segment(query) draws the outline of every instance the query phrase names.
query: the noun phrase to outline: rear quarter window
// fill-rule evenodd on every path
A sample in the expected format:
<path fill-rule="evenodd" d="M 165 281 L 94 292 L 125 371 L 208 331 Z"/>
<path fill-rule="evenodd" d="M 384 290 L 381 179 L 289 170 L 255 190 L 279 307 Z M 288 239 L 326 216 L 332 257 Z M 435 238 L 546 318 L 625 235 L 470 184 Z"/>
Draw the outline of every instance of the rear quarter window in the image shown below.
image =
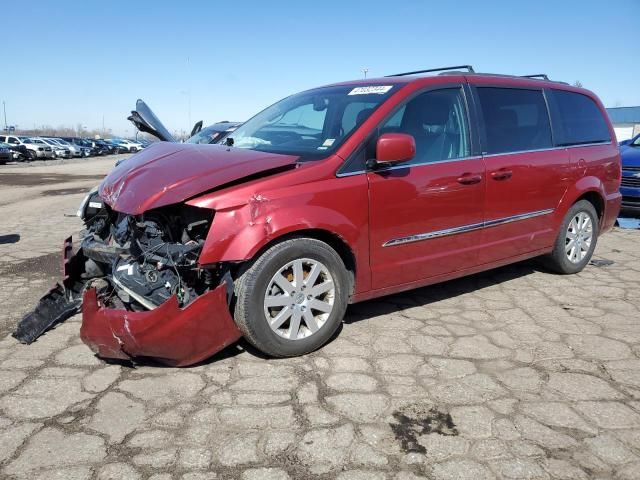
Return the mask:
<path fill-rule="evenodd" d="M 578 93 L 552 89 L 550 94 L 552 118 L 556 144 L 560 146 L 567 146 L 594 143 L 603 143 L 612 141 L 607 122 L 597 104 L 588 96 Z"/>
<path fill-rule="evenodd" d="M 552 147 L 552 138 L 548 112 L 542 91 L 516 88 L 478 87 L 477 90 L 480 103 L 485 134 L 483 150 L 488 154 L 498 154 L 543 149 Z"/>

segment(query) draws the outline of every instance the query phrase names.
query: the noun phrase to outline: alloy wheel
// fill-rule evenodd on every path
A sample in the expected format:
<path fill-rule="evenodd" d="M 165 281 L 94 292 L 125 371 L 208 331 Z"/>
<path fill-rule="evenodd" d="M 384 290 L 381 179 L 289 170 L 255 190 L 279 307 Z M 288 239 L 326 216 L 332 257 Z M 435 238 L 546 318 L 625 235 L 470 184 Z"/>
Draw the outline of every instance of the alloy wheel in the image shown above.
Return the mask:
<path fill-rule="evenodd" d="M 580 263 L 588 253 L 590 249 L 593 237 L 593 223 L 591 217 L 585 212 L 579 212 L 574 217 L 569 224 L 567 229 L 565 241 L 565 253 L 569 261 L 573 263 Z"/>
<path fill-rule="evenodd" d="M 332 277 L 327 267 L 321 261 L 306 258 L 291 261 L 278 270 L 268 283 L 264 299 L 264 315 L 271 329 L 281 337 L 291 340 L 298 340 L 309 337 L 319 331 L 326 323 L 334 307 L 335 293 L 335 285 Z"/>

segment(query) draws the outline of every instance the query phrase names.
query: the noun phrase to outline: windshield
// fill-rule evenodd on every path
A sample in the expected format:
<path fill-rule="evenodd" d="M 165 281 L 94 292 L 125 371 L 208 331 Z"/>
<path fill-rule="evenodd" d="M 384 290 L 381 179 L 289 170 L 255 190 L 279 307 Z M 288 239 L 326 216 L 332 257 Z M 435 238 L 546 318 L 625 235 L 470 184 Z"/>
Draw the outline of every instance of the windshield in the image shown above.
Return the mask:
<path fill-rule="evenodd" d="M 640 146 L 640 135 L 636 137 L 634 141 L 630 143 L 630 145 L 636 147 L 636 146 Z"/>
<path fill-rule="evenodd" d="M 242 125 L 227 137 L 227 141 L 235 147 L 275 153 L 296 155 L 312 159 L 324 157 L 336 148 L 388 98 L 395 89 L 394 85 L 376 85 L 372 86 L 347 86 L 327 87 L 304 92 L 288 97 L 269 107 Z"/>

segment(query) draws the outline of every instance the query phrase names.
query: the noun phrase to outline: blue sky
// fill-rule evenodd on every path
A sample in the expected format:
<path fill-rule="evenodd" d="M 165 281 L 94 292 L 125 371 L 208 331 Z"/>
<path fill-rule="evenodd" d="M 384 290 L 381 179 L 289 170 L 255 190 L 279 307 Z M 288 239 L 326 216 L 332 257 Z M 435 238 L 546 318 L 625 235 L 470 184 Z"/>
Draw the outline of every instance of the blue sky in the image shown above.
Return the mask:
<path fill-rule="evenodd" d="M 471 63 L 478 71 L 520 74 L 546 72 L 550 77 L 574 83 L 577 79 L 600 96 L 606 106 L 640 105 L 640 63 L 638 54 L 640 23 L 640 0 L 599 1 L 583 0 L 521 2 L 507 1 L 330 1 L 170 1 L 89 2 L 30 1 L 19 6 L 15 22 L 5 17 L 2 28 L 5 56 L 0 77 L 0 100 L 6 101 L 8 123 L 26 127 L 82 124 L 90 128 L 110 127 L 117 134 L 133 134 L 133 128 L 125 119 L 138 97 L 144 99 L 171 130 L 188 130 L 195 121 L 244 120 L 266 106 L 291 93 L 327 83 L 362 77 L 362 68 L 369 68 L 369 77 L 422 68 Z"/>

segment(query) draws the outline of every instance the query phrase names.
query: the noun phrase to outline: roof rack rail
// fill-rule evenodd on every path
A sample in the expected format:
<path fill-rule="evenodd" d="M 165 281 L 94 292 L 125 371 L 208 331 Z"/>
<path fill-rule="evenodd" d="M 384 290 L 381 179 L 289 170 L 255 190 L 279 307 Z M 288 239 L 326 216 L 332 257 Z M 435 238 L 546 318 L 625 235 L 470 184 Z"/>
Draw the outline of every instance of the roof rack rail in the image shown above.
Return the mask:
<path fill-rule="evenodd" d="M 460 65 L 458 66 L 444 67 L 406 72 L 391 75 L 387 75 L 386 77 L 405 76 L 423 73 L 437 72 L 444 71 L 452 70 L 465 69 L 471 73 L 475 73 L 474 68 L 470 65 Z"/>
<path fill-rule="evenodd" d="M 533 74 L 531 75 L 522 75 L 523 78 L 538 78 L 543 79 L 548 81 L 549 79 L 549 77 L 545 74 Z"/>

